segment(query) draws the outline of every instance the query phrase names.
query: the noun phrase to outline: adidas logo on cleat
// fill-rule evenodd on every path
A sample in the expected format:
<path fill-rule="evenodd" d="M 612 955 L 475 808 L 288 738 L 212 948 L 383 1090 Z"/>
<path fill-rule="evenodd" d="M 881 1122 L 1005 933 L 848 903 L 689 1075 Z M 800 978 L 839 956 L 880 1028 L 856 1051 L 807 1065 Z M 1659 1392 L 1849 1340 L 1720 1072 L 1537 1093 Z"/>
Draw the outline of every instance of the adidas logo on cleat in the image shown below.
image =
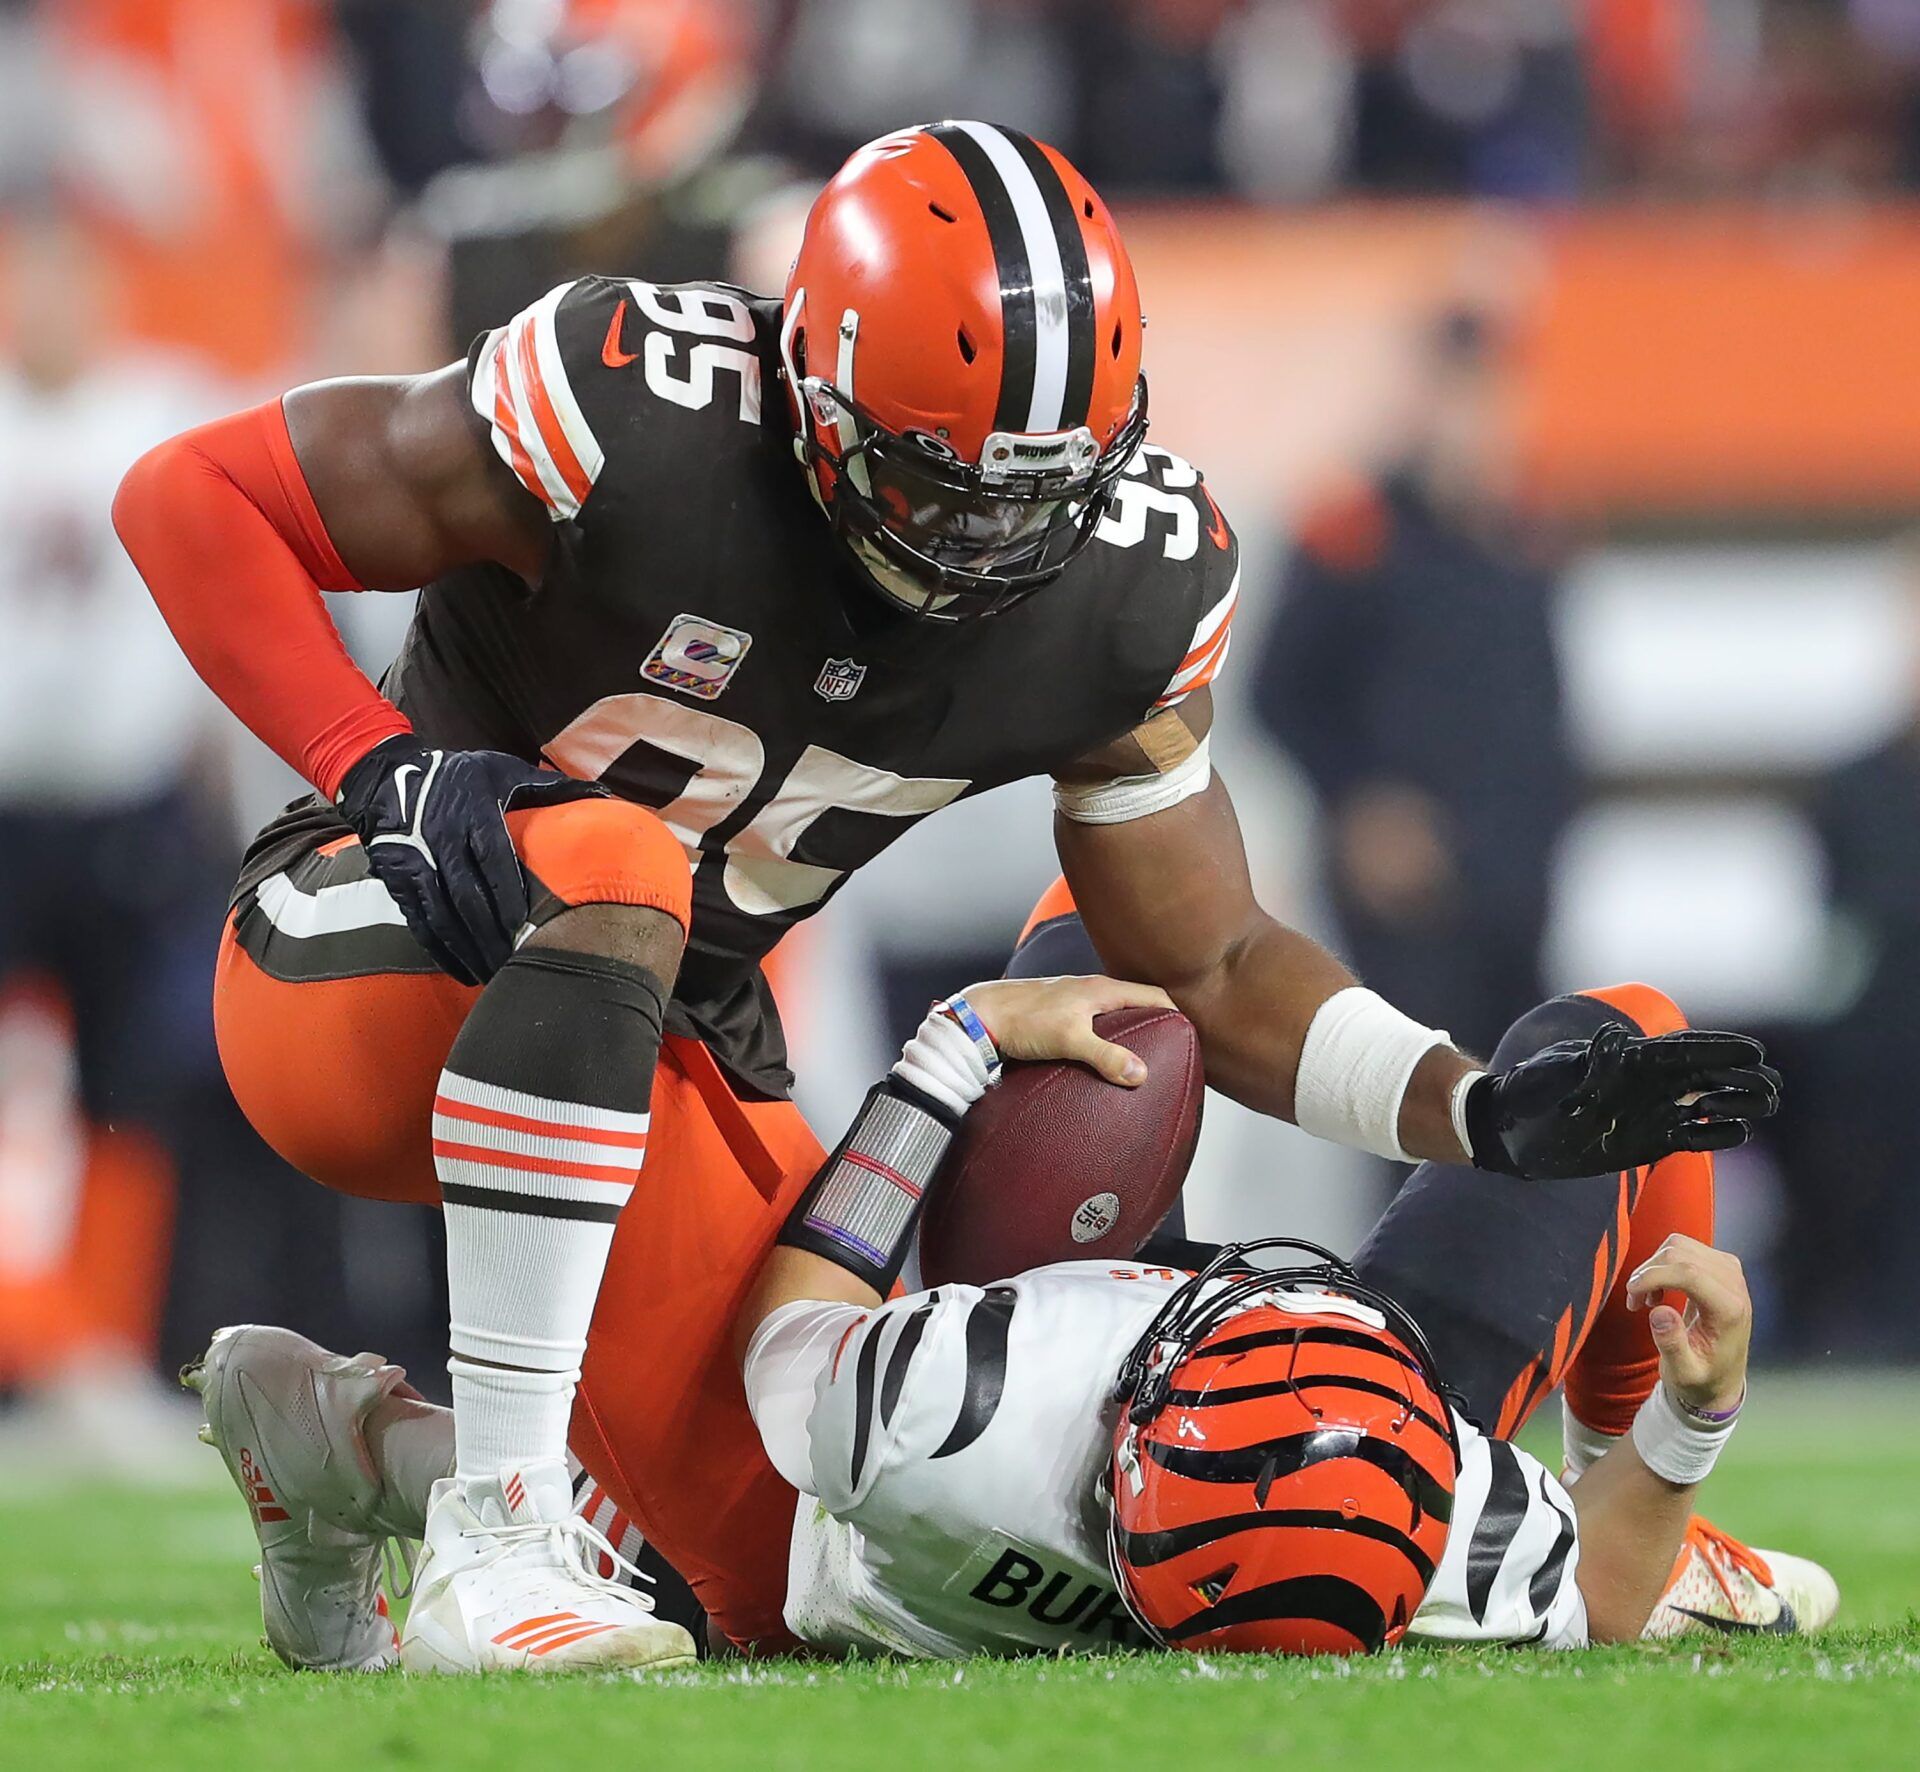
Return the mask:
<path fill-rule="evenodd" d="M 508 1649 L 541 1656 L 574 1643 L 619 1628 L 614 1624 L 588 1620 L 573 1612 L 560 1612 L 518 1622 L 494 1636 L 491 1641 Z"/>
<path fill-rule="evenodd" d="M 241 1480 L 256 1520 L 260 1524 L 286 1522 L 291 1516 L 279 1503 L 259 1466 L 255 1462 L 249 1448 L 241 1447 L 238 1452 Z"/>

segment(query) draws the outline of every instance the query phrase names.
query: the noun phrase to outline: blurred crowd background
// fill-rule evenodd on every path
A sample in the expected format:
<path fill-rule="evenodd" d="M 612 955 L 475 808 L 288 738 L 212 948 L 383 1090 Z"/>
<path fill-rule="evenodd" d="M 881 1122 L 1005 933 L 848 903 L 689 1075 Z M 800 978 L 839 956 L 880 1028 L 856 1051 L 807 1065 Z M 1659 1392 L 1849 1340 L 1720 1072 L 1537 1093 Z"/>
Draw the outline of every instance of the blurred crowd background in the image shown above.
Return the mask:
<path fill-rule="evenodd" d="M 1920 1200 L 1909 1183 L 1908 1097 L 1920 1055 L 1920 405 L 1920 4 L 1879 0 L 0 0 L 0 1396 L 0 1460 L 47 1454 L 154 1473 L 188 1452 L 158 1380 L 224 1322 L 260 1317 L 410 1362 L 433 1389 L 445 1350 L 432 1215 L 328 1196 L 266 1153 L 225 1098 L 207 1012 L 215 938 L 240 845 L 297 783 L 211 701 L 176 655 L 107 522 L 118 474 L 160 436 L 319 375 L 427 368 L 580 269 L 779 286 L 809 197 L 850 147 L 895 125 L 950 114 L 1012 122 L 1068 151 L 1120 211 L 1145 290 L 1156 440 L 1201 464 L 1244 538 L 1245 592 L 1217 742 L 1270 908 L 1327 939 L 1394 1001 L 1482 1049 L 1542 992 L 1646 976 L 1695 1016 L 1765 1034 L 1790 1078 L 1787 1110 L 1761 1143 L 1725 1163 L 1721 1232 L 1756 1274 L 1767 1353 L 1796 1361 L 1920 1359 Z M 805 1104 L 830 1133 L 934 994 L 995 970 L 1052 868 L 1046 788 L 1028 783 L 928 820 L 777 956 Z M 1190 1204 L 1199 1233 L 1302 1232 L 1351 1246 L 1384 1199 L 1390 1176 L 1213 1098 Z M 370 670 L 392 655 L 411 599 L 352 597 L 334 611 Z"/>

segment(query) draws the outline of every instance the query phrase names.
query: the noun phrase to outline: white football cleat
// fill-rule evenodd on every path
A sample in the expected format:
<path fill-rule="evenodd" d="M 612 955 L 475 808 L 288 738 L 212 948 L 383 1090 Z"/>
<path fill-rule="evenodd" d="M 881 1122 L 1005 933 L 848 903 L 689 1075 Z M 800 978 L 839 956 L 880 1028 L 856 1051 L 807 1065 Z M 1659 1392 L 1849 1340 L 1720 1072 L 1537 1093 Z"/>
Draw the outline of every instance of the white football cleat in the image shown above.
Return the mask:
<path fill-rule="evenodd" d="M 1647 1639 L 1668 1639 L 1694 1633 L 1804 1635 L 1824 1628 L 1837 1613 L 1840 1592 L 1829 1571 L 1807 1559 L 1747 1546 L 1695 1515 L 1666 1588 L 1642 1634 Z"/>
<path fill-rule="evenodd" d="M 645 1668 L 657 1670 L 693 1664 L 697 1649 L 686 1629 L 654 1616 L 651 1599 L 595 1572 L 605 1559 L 630 1568 L 601 1534 L 575 1514 L 568 1468 L 562 1459 L 501 1472 L 494 1478 L 444 1479 L 433 1485 L 423 1552 L 401 1647 L 401 1661 L 408 1673 L 467 1674 L 517 1669 L 549 1672 Z"/>
<path fill-rule="evenodd" d="M 369 1353 L 341 1357 L 284 1328 L 246 1325 L 218 1330 L 202 1360 L 182 1370 L 182 1384 L 201 1394 L 207 1415 L 201 1437 L 219 1451 L 249 1508 L 261 1550 L 259 1574 L 265 1637 L 277 1655 L 292 1668 L 333 1671 L 380 1671 L 397 1663 L 400 1645 L 380 1587 L 382 1547 L 391 1529 L 381 1521 L 382 1487 L 362 1434 L 367 1412 L 406 1380 L 404 1371 Z"/>

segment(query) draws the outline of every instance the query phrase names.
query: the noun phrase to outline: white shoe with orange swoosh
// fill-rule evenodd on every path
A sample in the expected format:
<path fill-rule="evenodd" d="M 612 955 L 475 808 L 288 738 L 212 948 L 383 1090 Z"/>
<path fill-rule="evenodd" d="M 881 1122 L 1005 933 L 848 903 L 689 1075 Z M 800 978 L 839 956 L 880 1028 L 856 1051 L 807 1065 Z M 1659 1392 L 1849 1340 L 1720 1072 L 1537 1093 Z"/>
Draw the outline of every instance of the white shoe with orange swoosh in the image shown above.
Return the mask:
<path fill-rule="evenodd" d="M 521 1669 L 539 1672 L 680 1667 L 696 1661 L 696 1644 L 684 1628 L 654 1616 L 650 1599 L 595 1572 L 605 1559 L 630 1568 L 602 1535 L 573 1512 L 573 1493 L 564 1460 L 503 1471 L 493 1478 L 444 1479 L 434 1485 L 413 1599 L 401 1644 L 401 1664 L 410 1673 L 462 1674 Z"/>

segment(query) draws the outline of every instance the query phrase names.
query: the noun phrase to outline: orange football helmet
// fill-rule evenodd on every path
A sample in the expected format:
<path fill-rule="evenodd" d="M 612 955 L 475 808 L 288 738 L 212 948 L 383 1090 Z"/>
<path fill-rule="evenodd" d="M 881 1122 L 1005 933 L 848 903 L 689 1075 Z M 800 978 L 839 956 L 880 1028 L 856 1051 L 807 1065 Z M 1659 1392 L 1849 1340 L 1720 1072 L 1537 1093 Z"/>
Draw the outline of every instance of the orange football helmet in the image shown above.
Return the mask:
<path fill-rule="evenodd" d="M 904 129 L 860 148 L 815 200 L 786 289 L 781 345 L 801 456 L 821 504 L 879 587 L 916 612 L 950 620 L 1003 608 L 1055 577 L 1091 538 L 1146 428 L 1146 386 L 1140 371 L 1142 319 L 1133 271 L 1110 212 L 1058 151 L 1003 126 L 961 120 Z"/>
<path fill-rule="evenodd" d="M 1369 1653 L 1400 1639 L 1427 1591 L 1446 1543 L 1461 1455 L 1453 1417 L 1422 1332 L 1392 1300 L 1360 1281 L 1349 1265 L 1314 1245 L 1273 1239 L 1230 1247 L 1170 1299 L 1121 1368 L 1111 1482 L 1109 1558 L 1121 1596 L 1140 1625 L 1162 1646 L 1214 1652 Z M 1247 1253 L 1278 1246 L 1321 1257 L 1310 1267 L 1250 1267 Z"/>

